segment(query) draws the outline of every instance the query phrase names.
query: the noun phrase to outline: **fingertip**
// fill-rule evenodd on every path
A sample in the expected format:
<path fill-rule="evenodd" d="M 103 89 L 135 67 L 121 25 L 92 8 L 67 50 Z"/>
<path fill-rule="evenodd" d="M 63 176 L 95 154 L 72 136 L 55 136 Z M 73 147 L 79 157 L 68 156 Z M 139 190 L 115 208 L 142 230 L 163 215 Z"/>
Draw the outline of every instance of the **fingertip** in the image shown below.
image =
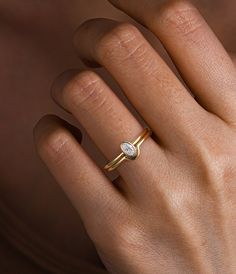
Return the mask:
<path fill-rule="evenodd" d="M 86 66 L 92 68 L 97 68 L 101 67 L 101 65 L 99 61 L 95 56 L 96 56 L 96 51 L 95 49 L 97 45 L 97 43 L 103 36 L 103 34 L 109 32 L 113 27 L 119 23 L 119 22 L 115 21 L 111 19 L 103 18 L 93 18 L 95 19 L 91 19 L 87 20 L 80 25 L 76 30 L 74 34 L 73 42 L 75 50 L 78 56 L 85 65 Z"/>
<path fill-rule="evenodd" d="M 82 134 L 80 130 L 74 126 L 70 124 L 64 120 L 53 114 L 48 114 L 50 115 L 46 115 L 39 120 L 34 127 L 33 132 L 34 140 L 36 147 L 38 151 L 44 146 L 44 143 L 47 143 L 49 139 L 52 139 L 51 135 L 52 137 L 60 133 L 58 132 L 66 131 L 70 132 L 76 140 L 80 143 L 82 142 Z"/>
<path fill-rule="evenodd" d="M 58 125 L 59 119 L 60 118 L 52 114 L 48 114 L 48 115 L 43 116 L 35 125 L 33 129 L 33 133 L 34 139 L 37 145 L 43 137 L 47 132 L 52 131 L 52 127 L 53 129 L 55 126 L 55 121 Z"/>
<path fill-rule="evenodd" d="M 55 103 L 59 105 L 61 107 L 67 112 L 69 111 L 63 106 L 62 93 L 62 92 L 67 84 L 71 80 L 82 71 L 78 69 L 71 69 L 66 71 L 65 71 L 58 75 L 52 83 L 50 93 L 51 93 L 51 97 Z"/>

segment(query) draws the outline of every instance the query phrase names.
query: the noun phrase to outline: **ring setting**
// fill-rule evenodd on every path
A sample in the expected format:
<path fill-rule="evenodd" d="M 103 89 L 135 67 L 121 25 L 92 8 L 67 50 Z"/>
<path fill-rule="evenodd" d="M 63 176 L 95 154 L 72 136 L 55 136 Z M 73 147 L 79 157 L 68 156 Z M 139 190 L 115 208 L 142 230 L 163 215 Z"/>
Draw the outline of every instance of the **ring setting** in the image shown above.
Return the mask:
<path fill-rule="evenodd" d="M 121 153 L 114 159 L 105 166 L 104 169 L 108 171 L 111 171 L 117 168 L 123 161 L 128 160 L 136 160 L 140 155 L 140 147 L 143 142 L 150 136 L 151 136 L 152 132 L 150 128 L 145 128 L 143 131 L 134 142 L 125 141 L 120 144 Z"/>
<path fill-rule="evenodd" d="M 126 141 L 122 143 L 121 143 L 120 147 L 122 151 L 125 155 L 128 158 L 132 160 L 136 159 L 139 155 L 140 154 L 140 150 L 133 144 L 130 142 Z"/>

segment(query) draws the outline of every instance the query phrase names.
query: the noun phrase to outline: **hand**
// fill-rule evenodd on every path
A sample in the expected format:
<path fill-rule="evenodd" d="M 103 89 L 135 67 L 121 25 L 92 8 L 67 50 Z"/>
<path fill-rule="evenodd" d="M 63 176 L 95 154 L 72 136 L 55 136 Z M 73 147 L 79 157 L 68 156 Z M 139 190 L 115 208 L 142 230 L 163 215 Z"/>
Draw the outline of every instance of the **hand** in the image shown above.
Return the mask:
<path fill-rule="evenodd" d="M 137 28 L 129 24 L 116 22 L 106 19 L 96 19 L 85 22 L 76 32 L 75 43 L 78 53 L 83 60 L 102 65 L 112 74 L 140 115 L 154 131 L 153 136 L 145 141 L 141 148 L 141 156 L 134 161 L 126 161 L 117 169 L 120 176 L 114 185 L 89 157 L 73 136 L 65 127 L 65 122 L 53 116 L 44 117 L 35 128 L 35 137 L 39 153 L 76 208 L 107 269 L 112 273 L 152 273 L 234 273 L 236 269 L 235 257 L 236 253 L 236 103 L 236 73 L 235 68 L 229 56 L 194 6 L 185 1 L 160 1 L 112 0 L 111 2 L 146 26 L 160 39 L 182 75 L 185 85 L 175 75 L 145 39 Z M 53 88 L 53 96 L 57 103 L 74 115 L 83 126 L 99 148 L 110 161 L 119 153 L 119 145 L 124 140 L 133 140 L 142 132 L 143 126 L 96 73 L 88 70 L 78 74 L 61 89 Z M 187 87 L 193 93 L 194 97 L 188 92 Z"/>

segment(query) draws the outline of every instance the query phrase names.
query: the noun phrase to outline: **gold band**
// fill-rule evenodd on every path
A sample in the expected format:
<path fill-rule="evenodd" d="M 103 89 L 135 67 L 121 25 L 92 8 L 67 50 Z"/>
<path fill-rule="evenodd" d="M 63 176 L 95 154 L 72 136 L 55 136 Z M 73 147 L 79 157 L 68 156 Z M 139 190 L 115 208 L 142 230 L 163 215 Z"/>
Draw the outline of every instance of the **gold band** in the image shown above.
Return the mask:
<path fill-rule="evenodd" d="M 150 136 L 151 136 L 152 132 L 150 128 L 145 128 L 144 130 L 137 139 L 133 142 L 132 143 L 127 141 L 121 143 L 121 148 L 122 152 L 114 159 L 105 166 L 104 169 L 108 171 L 112 171 L 118 167 L 123 161 L 128 160 L 133 160 L 137 159 L 140 155 L 140 147 L 143 142 Z"/>

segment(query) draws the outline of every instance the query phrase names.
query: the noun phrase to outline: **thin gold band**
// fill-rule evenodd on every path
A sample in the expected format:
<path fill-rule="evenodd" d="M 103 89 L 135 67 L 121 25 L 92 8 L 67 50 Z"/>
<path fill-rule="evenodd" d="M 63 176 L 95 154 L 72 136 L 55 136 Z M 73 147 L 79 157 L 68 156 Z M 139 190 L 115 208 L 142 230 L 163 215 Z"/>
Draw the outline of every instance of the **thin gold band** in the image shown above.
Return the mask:
<path fill-rule="evenodd" d="M 137 151 L 137 155 L 135 157 L 131 158 L 127 156 L 124 152 L 122 152 L 114 159 L 105 166 L 104 169 L 108 171 L 112 171 L 116 169 L 123 161 L 128 160 L 133 160 L 137 159 L 140 155 L 140 147 L 143 142 L 150 136 L 151 136 L 152 132 L 150 128 L 145 128 L 144 130 L 137 139 L 133 142 L 132 143 L 128 142 L 122 142 L 131 144 L 135 147 Z"/>

